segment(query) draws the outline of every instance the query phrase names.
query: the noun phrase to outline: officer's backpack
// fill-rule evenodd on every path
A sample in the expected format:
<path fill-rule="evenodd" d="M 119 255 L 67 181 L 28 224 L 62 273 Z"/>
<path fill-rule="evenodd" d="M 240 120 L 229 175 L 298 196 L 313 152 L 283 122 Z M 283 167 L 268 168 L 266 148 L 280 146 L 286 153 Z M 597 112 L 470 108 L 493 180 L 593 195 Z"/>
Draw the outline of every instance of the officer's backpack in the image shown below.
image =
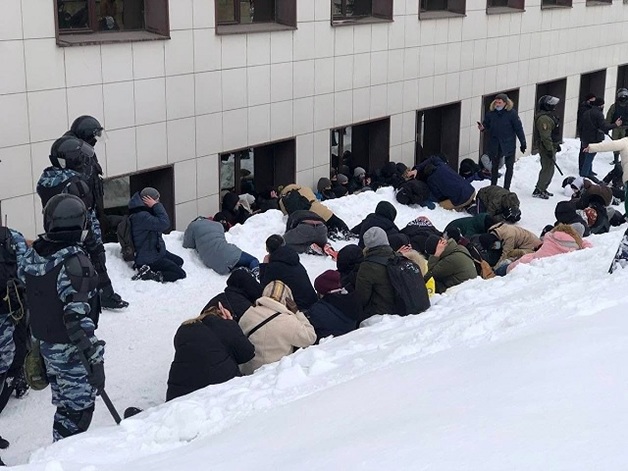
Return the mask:
<path fill-rule="evenodd" d="M 17 259 L 15 251 L 13 247 L 13 241 L 10 230 L 6 227 L 0 225 L 0 312 L 12 314 L 16 322 L 20 320 L 24 313 L 23 298 L 23 291 L 22 286 L 17 277 Z"/>
<path fill-rule="evenodd" d="M 121 246 L 121 254 L 123 259 L 128 262 L 133 262 L 135 259 L 135 247 L 133 241 L 131 227 L 131 221 L 129 215 L 125 215 L 118 225 L 116 231 L 118 240 Z"/>
<path fill-rule="evenodd" d="M 294 211 L 301 210 L 309 210 L 311 206 L 310 201 L 297 190 L 295 189 L 290 191 L 282 197 L 282 201 L 285 209 L 288 214 L 292 214 Z"/>
<path fill-rule="evenodd" d="M 379 257 L 368 259 L 385 266 L 386 266 L 389 280 L 395 292 L 395 314 L 403 316 L 414 314 L 418 314 L 427 310 L 430 306 L 429 295 L 420 268 L 413 262 L 402 256 L 396 254 L 390 258 Z"/>

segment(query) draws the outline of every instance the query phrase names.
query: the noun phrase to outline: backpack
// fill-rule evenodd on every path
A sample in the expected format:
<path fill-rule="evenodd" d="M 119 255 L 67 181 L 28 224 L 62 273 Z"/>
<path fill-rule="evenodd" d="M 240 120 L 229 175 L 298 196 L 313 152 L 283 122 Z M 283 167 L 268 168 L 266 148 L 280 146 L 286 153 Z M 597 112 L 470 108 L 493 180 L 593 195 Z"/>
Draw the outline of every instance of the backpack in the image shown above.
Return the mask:
<path fill-rule="evenodd" d="M 136 250 L 133 241 L 131 228 L 132 224 L 129 215 L 125 215 L 118 225 L 116 232 L 118 240 L 121 246 L 121 254 L 123 259 L 127 262 L 134 262 Z"/>
<path fill-rule="evenodd" d="M 482 253 L 478 249 L 471 241 L 463 237 L 461 237 L 458 243 L 462 246 L 466 248 L 470 255 L 469 256 L 473 261 L 475 265 L 477 274 L 484 279 L 490 279 L 496 276 L 490 264 L 482 257 Z"/>
<path fill-rule="evenodd" d="M 13 245 L 13 240 L 9 228 L 0 225 L 0 312 L 9 313 L 16 324 L 20 321 L 24 314 L 24 292 L 23 287 L 17 276 L 17 257 Z"/>
<path fill-rule="evenodd" d="M 297 190 L 293 189 L 281 198 L 285 209 L 288 214 L 292 214 L 294 211 L 303 210 L 309 210 L 311 206 L 310 201 Z"/>
<path fill-rule="evenodd" d="M 386 267 L 390 283 L 393 287 L 395 294 L 395 313 L 401 316 L 413 314 L 419 314 L 427 310 L 430 306 L 429 296 L 424 279 L 419 267 L 413 262 L 402 256 L 396 254 L 390 258 L 376 257 L 369 259 Z"/>

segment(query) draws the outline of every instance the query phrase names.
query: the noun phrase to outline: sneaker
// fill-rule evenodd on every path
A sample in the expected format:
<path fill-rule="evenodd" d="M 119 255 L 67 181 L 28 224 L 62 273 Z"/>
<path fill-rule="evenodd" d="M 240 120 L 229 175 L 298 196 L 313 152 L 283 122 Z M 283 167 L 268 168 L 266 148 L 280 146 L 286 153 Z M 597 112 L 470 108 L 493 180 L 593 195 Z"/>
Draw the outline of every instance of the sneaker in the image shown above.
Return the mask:
<path fill-rule="evenodd" d="M 554 195 L 554 194 L 547 191 L 543 192 L 549 197 L 553 197 Z"/>
<path fill-rule="evenodd" d="M 148 265 L 143 265 L 138 271 L 132 278 L 132 280 L 137 280 L 152 281 L 163 282 L 163 276 L 161 272 L 151 270 Z"/>
<path fill-rule="evenodd" d="M 324 253 L 334 260 L 335 262 L 337 259 L 338 253 L 330 244 L 326 244 L 323 248 Z"/>
<path fill-rule="evenodd" d="M 307 254 L 317 255 L 321 255 L 321 256 L 325 255 L 325 253 L 323 249 L 317 244 L 316 243 L 312 243 L 308 248 L 306 251 Z"/>
<path fill-rule="evenodd" d="M 532 194 L 533 197 L 544 199 L 549 199 L 549 196 L 544 192 L 539 191 L 541 190 L 535 189 Z"/>
<path fill-rule="evenodd" d="M 104 309 L 111 310 L 122 309 L 128 307 L 129 303 L 123 300 L 117 293 L 113 293 L 111 296 L 105 297 L 101 295 L 101 307 Z"/>
<path fill-rule="evenodd" d="M 5 439 L 0 436 L 0 449 L 5 449 L 9 447 L 10 443 Z"/>
<path fill-rule="evenodd" d="M 250 273 L 254 276 L 257 281 L 259 282 L 260 273 L 260 269 L 259 266 L 258 266 L 251 269 L 250 268 Z"/>
<path fill-rule="evenodd" d="M 131 278 L 134 281 L 139 280 L 144 278 L 142 278 L 147 272 L 151 271 L 150 267 L 147 265 L 142 265 L 137 271 L 135 275 Z"/>

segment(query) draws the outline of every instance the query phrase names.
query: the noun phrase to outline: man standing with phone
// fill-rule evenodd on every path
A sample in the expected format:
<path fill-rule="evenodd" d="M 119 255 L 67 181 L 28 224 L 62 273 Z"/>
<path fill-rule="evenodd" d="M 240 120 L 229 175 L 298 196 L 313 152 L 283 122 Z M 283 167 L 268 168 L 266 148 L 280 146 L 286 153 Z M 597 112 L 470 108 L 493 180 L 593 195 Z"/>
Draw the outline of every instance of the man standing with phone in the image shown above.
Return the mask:
<path fill-rule="evenodd" d="M 521 121 L 511 99 L 504 93 L 498 93 L 490 104 L 489 109 L 482 123 L 477 122 L 479 131 L 489 133 L 488 154 L 492 161 L 491 184 L 496 186 L 499 176 L 499 161 L 504 156 L 506 169 L 503 188 L 509 189 L 512 179 L 516 147 L 516 137 L 519 141 L 521 153 L 525 153 L 527 147 L 525 135 Z"/>

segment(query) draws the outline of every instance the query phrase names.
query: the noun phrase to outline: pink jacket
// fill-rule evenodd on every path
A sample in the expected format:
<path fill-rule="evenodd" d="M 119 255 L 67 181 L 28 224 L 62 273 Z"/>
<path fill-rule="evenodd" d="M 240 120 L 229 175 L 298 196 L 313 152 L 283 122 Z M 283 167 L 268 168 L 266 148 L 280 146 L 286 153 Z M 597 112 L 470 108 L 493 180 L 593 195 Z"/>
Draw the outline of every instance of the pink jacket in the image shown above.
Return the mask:
<path fill-rule="evenodd" d="M 579 247 L 574 239 L 567 233 L 560 231 L 549 232 L 544 236 L 542 244 L 536 252 L 530 253 L 523 256 L 508 266 L 507 273 L 510 273 L 518 264 L 527 264 L 534 260 L 579 250 Z M 583 248 L 589 248 L 593 246 L 587 241 L 583 239 Z"/>

